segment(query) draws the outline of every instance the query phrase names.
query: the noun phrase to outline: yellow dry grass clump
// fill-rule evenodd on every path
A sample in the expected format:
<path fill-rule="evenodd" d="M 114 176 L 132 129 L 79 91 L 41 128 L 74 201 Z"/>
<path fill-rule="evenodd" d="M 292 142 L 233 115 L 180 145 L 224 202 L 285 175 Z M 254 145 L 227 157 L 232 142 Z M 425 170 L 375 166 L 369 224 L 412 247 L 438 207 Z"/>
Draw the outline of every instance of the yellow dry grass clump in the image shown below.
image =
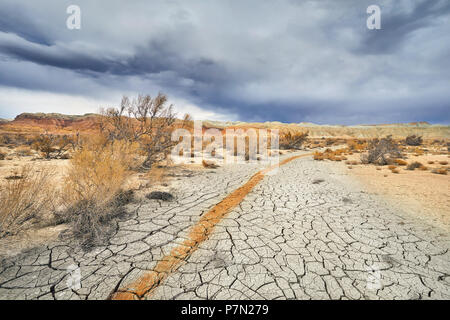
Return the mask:
<path fill-rule="evenodd" d="M 394 161 L 397 165 L 402 166 L 406 166 L 407 164 L 407 162 L 401 159 L 394 159 Z"/>
<path fill-rule="evenodd" d="M 52 171 L 45 168 L 38 170 L 32 166 L 27 165 L 23 167 L 6 179 L 6 182 L 2 182 L 0 196 L 0 237 L 15 234 L 24 228 L 35 218 L 52 208 L 55 191 L 52 185 L 49 181 L 52 175 Z"/>
<path fill-rule="evenodd" d="M 62 191 L 66 219 L 72 223 L 72 228 L 74 233 L 84 246 L 90 246 L 102 241 L 109 233 L 112 227 L 108 222 L 116 216 L 121 213 L 121 204 L 124 192 L 122 188 L 127 178 L 130 174 L 130 169 L 138 164 L 137 153 L 138 145 L 122 141 L 110 142 L 98 137 L 86 143 L 73 153 L 67 173 L 64 179 L 64 187 Z"/>
<path fill-rule="evenodd" d="M 317 152 L 319 151 L 314 152 L 313 156 L 314 160 L 321 160 L 340 161 L 346 160 L 348 159 L 344 156 L 348 153 L 348 149 L 337 149 L 335 150 L 327 149 L 323 152 Z"/>

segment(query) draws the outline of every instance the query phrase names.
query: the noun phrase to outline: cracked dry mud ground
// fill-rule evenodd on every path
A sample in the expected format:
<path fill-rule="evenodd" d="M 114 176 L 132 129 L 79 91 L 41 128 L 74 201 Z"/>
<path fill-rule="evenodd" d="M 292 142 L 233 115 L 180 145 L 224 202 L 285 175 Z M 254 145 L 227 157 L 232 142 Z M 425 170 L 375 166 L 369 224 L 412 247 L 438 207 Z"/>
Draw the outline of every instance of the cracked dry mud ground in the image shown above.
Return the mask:
<path fill-rule="evenodd" d="M 392 209 L 375 195 L 364 193 L 351 178 L 332 169 L 331 164 L 314 161 L 309 157 L 297 159 L 284 165 L 273 175 L 267 175 L 245 198 L 242 202 L 217 224 L 211 236 L 173 273 L 145 298 L 150 299 L 411 299 L 450 299 L 450 238 L 447 231 L 418 218 L 412 214 Z M 109 244 L 86 253 L 71 244 L 59 242 L 35 249 L 16 257 L 2 261 L 0 265 L 0 299 L 106 299 L 115 291 L 135 281 L 153 269 L 157 262 L 187 237 L 189 229 L 213 206 L 246 181 L 262 167 L 256 165 L 228 165 L 215 170 L 196 172 L 192 177 L 180 177 L 174 192 L 176 198 L 173 202 L 147 201 L 129 207 L 130 215 L 128 220 L 119 222 L 118 231 Z M 81 289 L 67 289 L 68 270 L 69 265 L 79 265 L 81 273 Z M 370 286 L 375 274 L 380 276 L 380 281 Z"/>

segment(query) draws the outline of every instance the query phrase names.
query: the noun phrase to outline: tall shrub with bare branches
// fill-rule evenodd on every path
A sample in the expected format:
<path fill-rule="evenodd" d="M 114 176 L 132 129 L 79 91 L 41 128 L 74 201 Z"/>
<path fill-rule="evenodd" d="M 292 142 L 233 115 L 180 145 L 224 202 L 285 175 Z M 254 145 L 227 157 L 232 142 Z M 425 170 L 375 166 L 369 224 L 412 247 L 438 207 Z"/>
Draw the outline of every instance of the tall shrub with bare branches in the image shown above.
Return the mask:
<path fill-rule="evenodd" d="M 173 111 L 173 105 L 167 105 L 167 95 L 159 93 L 154 99 L 149 95 L 140 95 L 136 98 L 131 100 L 127 97 L 123 97 L 119 108 L 109 108 L 101 112 L 103 116 L 100 126 L 101 130 L 111 141 L 118 140 L 126 140 L 132 142 L 138 142 L 145 157 L 142 166 L 147 169 L 151 168 L 152 164 L 156 161 L 166 158 L 175 142 L 171 141 L 171 134 L 177 117 Z M 185 116 L 185 121 L 189 120 L 189 116 Z"/>
<path fill-rule="evenodd" d="M 73 153 L 64 181 L 64 186 L 62 194 L 62 199 L 66 209 L 64 213 L 65 217 L 72 225 L 72 230 L 77 239 L 86 247 L 101 243 L 104 239 L 108 237 L 113 228 L 112 221 L 118 214 L 122 213 L 121 200 L 118 200 L 123 192 L 122 187 L 129 174 L 129 168 L 135 166 L 136 144 L 123 140 L 117 140 L 110 143 L 105 143 L 105 139 L 101 136 L 87 141 Z"/>

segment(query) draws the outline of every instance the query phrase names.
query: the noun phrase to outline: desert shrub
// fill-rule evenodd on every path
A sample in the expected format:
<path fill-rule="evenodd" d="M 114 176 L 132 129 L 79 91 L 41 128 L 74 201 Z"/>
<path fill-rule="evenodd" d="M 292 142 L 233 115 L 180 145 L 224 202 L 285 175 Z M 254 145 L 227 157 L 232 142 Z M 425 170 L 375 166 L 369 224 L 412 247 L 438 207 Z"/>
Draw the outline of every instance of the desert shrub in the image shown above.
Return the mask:
<path fill-rule="evenodd" d="M 100 138 L 95 142 L 85 143 L 82 147 L 73 153 L 67 173 L 64 179 L 63 200 L 66 209 L 63 215 L 72 224 L 72 232 L 81 242 L 84 247 L 89 247 L 103 242 L 111 233 L 114 228 L 113 220 L 123 212 L 121 206 L 124 201 L 121 201 L 122 187 L 130 172 L 129 168 L 134 165 L 136 148 L 134 144 L 123 141 L 117 141 L 105 144 L 100 141 L 104 141 Z"/>
<path fill-rule="evenodd" d="M 394 169 L 390 171 L 393 173 L 398 174 L 401 172 L 397 169 Z"/>
<path fill-rule="evenodd" d="M 55 139 L 53 135 L 48 134 L 44 134 L 39 136 L 38 136 L 33 143 L 32 146 L 36 151 L 40 152 L 43 157 L 47 159 L 50 159 L 50 154 L 56 150 L 53 148 L 54 140 Z"/>
<path fill-rule="evenodd" d="M 393 170 L 397 168 L 397 166 L 393 165 L 389 165 L 388 168 L 389 170 Z"/>
<path fill-rule="evenodd" d="M 332 150 L 328 148 L 323 152 L 316 152 L 313 154 L 314 160 L 323 160 L 340 161 L 347 160 L 346 156 L 342 156 L 347 152 L 347 149 L 340 149 Z M 351 162 L 351 164 L 358 164 L 355 162 Z"/>
<path fill-rule="evenodd" d="M 131 101 L 128 97 L 123 97 L 119 108 L 110 108 L 102 111 L 103 116 L 100 126 L 102 133 L 106 135 L 110 141 L 121 140 L 135 142 L 139 143 L 141 151 L 145 156 L 142 167 L 148 169 L 156 162 L 166 159 L 172 148 L 177 142 L 171 140 L 171 136 L 172 132 L 175 127 L 176 118 L 172 105 L 167 105 L 167 96 L 160 93 L 153 99 L 148 95 L 140 95 Z M 185 115 L 181 125 L 182 127 L 190 124 L 190 119 L 189 115 Z"/>
<path fill-rule="evenodd" d="M 364 163 L 370 163 L 380 165 L 385 165 L 392 162 L 395 158 L 401 158 L 402 156 L 401 152 L 397 144 L 393 140 L 391 136 L 386 137 L 381 139 L 375 139 L 370 142 L 368 148 L 368 154 L 361 154 L 361 161 Z"/>
<path fill-rule="evenodd" d="M 156 200 L 171 201 L 174 199 L 173 195 L 167 192 L 158 191 L 154 191 L 146 195 L 146 199 L 147 198 L 151 200 Z"/>
<path fill-rule="evenodd" d="M 413 146 L 418 146 L 422 144 L 423 140 L 421 136 L 411 135 L 409 136 L 407 136 L 405 140 L 406 145 Z"/>
<path fill-rule="evenodd" d="M 433 169 L 431 172 L 435 174 L 447 175 L 447 170 L 444 168 L 435 168 L 437 169 Z"/>
<path fill-rule="evenodd" d="M 281 149 L 294 149 L 299 150 L 307 139 L 308 135 L 308 132 L 297 132 L 291 133 L 290 131 L 283 133 L 280 136 L 279 144 L 280 148 Z"/>
<path fill-rule="evenodd" d="M 15 149 L 15 153 L 20 156 L 28 156 L 32 155 L 32 152 L 30 147 L 28 146 L 20 146 Z"/>
<path fill-rule="evenodd" d="M 336 140 L 331 138 L 327 138 L 325 141 L 325 145 L 327 146 L 331 146 L 335 144 L 334 143 L 336 142 Z"/>
<path fill-rule="evenodd" d="M 74 143 L 74 138 L 68 135 L 55 135 L 46 133 L 38 136 L 34 140 L 32 144 L 32 148 L 41 153 L 42 156 L 47 159 L 56 158 L 68 158 L 66 153 L 71 145 Z"/>
<path fill-rule="evenodd" d="M 325 159 L 324 155 L 322 154 L 324 153 L 318 152 L 314 152 L 313 156 L 314 160 L 318 160 L 320 161 Z"/>
<path fill-rule="evenodd" d="M 434 164 L 434 161 L 429 161 L 426 163 L 430 164 Z"/>
<path fill-rule="evenodd" d="M 52 175 L 52 171 L 48 169 L 43 169 L 37 170 L 31 166 L 25 166 L 13 175 L 17 178 L 11 179 L 6 179 L 6 182 L 1 181 L 0 202 L 0 237 L 7 235 L 15 234 L 21 230 L 27 227 L 32 220 L 37 218 L 47 210 L 51 208 L 53 204 L 52 200 L 55 194 L 52 186 L 49 182 Z"/>
<path fill-rule="evenodd" d="M 394 161 L 397 165 L 402 166 L 408 165 L 407 164 L 407 162 L 401 159 L 395 159 Z"/>
<path fill-rule="evenodd" d="M 361 152 L 367 149 L 368 145 L 365 141 L 361 140 L 357 140 L 351 139 L 347 141 L 348 149 L 349 147 L 350 152 Z"/>
<path fill-rule="evenodd" d="M 448 161 L 439 161 L 439 164 L 443 165 L 447 165 L 448 163 Z"/>
<path fill-rule="evenodd" d="M 0 150 L 0 160 L 5 160 L 5 159 L 7 155 L 8 154 L 4 152 Z"/>
<path fill-rule="evenodd" d="M 206 168 L 214 169 L 218 167 L 218 165 L 211 161 L 202 160 L 202 165 L 205 169 Z"/>
<path fill-rule="evenodd" d="M 416 161 L 411 163 L 405 168 L 408 170 L 415 170 L 417 168 L 421 168 L 423 166 L 422 163 Z"/>

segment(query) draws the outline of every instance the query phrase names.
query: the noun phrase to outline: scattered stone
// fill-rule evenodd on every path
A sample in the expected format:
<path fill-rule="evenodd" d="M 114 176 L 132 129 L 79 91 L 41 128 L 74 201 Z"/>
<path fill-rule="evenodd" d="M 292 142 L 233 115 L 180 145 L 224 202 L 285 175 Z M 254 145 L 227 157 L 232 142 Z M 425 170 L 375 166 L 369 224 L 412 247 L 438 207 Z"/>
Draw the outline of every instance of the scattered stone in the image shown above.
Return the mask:
<path fill-rule="evenodd" d="M 346 197 L 343 197 L 342 200 L 344 203 L 353 203 L 352 200 Z"/>
<path fill-rule="evenodd" d="M 174 197 L 173 196 L 173 195 L 167 192 L 155 191 L 154 191 L 150 193 L 145 196 L 149 199 L 161 200 L 166 201 L 172 201 Z"/>

